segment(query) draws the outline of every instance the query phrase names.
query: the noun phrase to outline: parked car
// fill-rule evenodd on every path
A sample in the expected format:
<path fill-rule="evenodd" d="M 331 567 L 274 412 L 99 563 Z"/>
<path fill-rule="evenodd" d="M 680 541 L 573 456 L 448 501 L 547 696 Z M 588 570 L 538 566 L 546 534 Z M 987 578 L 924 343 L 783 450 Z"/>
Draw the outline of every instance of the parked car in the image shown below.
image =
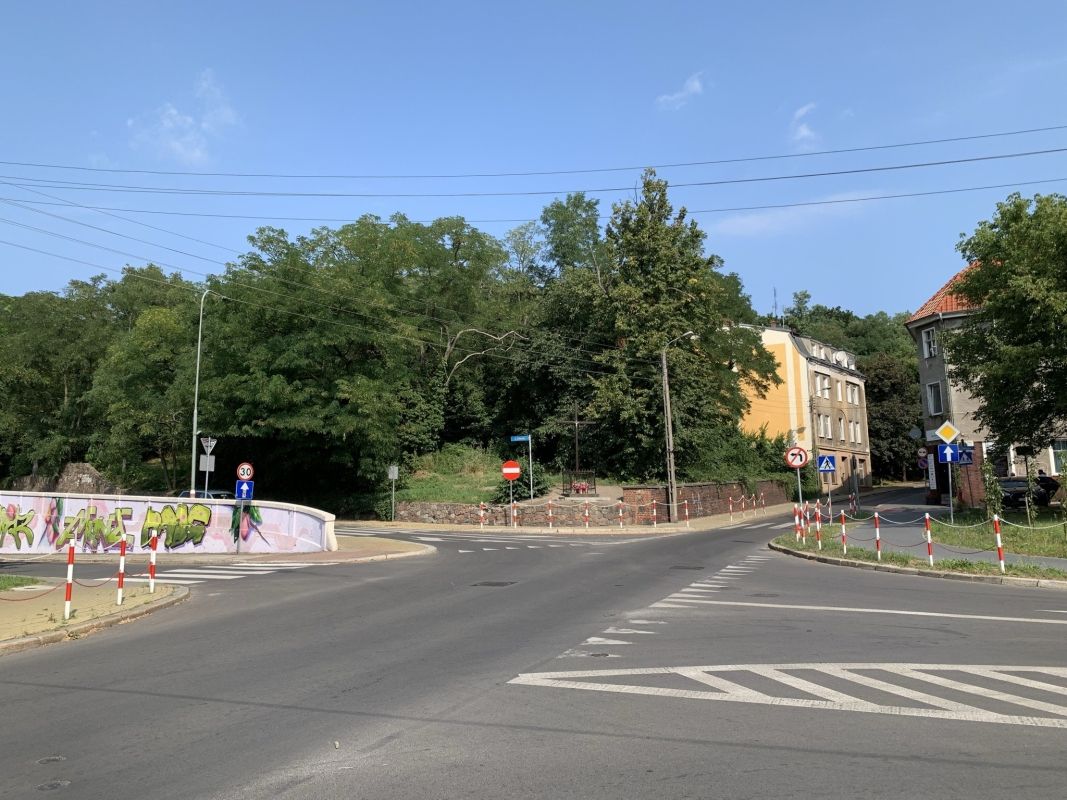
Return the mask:
<path fill-rule="evenodd" d="M 176 495 L 180 498 L 193 498 L 227 500 L 232 500 L 236 499 L 234 493 L 227 490 L 220 490 L 210 489 L 206 491 L 197 489 L 195 495 L 188 490 L 185 490 Z"/>
<path fill-rule="evenodd" d="M 1026 499 L 1028 488 L 1028 480 L 1024 477 L 999 478 L 1002 495 L 1002 503 L 1004 507 L 1025 507 Z M 1033 502 L 1040 506 L 1048 506 L 1052 495 L 1046 487 L 1048 483 L 1037 480 L 1033 488 Z M 1057 490 L 1060 485 L 1055 481 L 1048 478 Z"/>
<path fill-rule="evenodd" d="M 1060 483 L 1050 476 L 1041 474 L 1036 477 L 1036 481 L 1047 493 L 1050 499 L 1054 497 L 1060 488 Z"/>

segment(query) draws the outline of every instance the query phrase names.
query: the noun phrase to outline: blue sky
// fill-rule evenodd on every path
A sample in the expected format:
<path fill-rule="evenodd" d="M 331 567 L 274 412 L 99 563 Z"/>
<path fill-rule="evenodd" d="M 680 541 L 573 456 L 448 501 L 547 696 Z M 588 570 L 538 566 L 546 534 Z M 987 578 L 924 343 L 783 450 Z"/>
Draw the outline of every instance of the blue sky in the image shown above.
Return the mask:
<path fill-rule="evenodd" d="M 866 168 L 1067 147 L 1067 130 L 830 156 L 819 151 L 1067 125 L 1067 4 L 1060 2 L 852 2 L 642 3 L 620 2 L 287 3 L 139 2 L 8 4 L 1 60 L 0 160 L 114 169 L 246 173 L 395 175 L 574 170 L 776 155 L 800 157 L 659 170 L 672 184 Z M 25 204 L 0 203 L 0 240 L 113 268 L 150 259 L 197 273 L 219 271 L 266 216 L 341 219 L 400 211 L 417 220 L 459 213 L 498 236 L 521 220 L 536 218 L 553 196 L 336 198 L 182 195 L 14 185 L 50 180 L 156 187 L 265 191 L 373 193 L 546 192 L 633 186 L 640 171 L 470 179 L 301 179 L 167 176 L 62 170 L 0 164 L 0 197 Z M 695 214 L 715 252 L 740 276 L 758 311 L 770 311 L 775 288 L 782 307 L 798 289 L 809 290 L 815 301 L 864 312 L 914 310 L 962 265 L 954 244 L 1012 190 L 1007 188 L 883 201 Z M 1037 156 L 841 176 L 672 189 L 672 201 L 693 211 L 818 201 L 1067 178 L 1067 152 Z M 52 290 L 101 270 L 0 243 L 0 293 Z M 104 230 L 92 229 L 25 208 L 33 200 L 130 209 L 116 213 L 166 230 L 150 229 L 74 206 L 30 205 Z M 134 254 L 126 256 L 9 223 L 15 222 Z M 256 220 L 139 213 L 133 210 L 242 215 Z M 1019 187 L 1023 193 L 1065 191 L 1066 182 Z M 627 191 L 597 192 L 604 214 Z M 316 223 L 276 222 L 295 236 Z M 149 244 L 117 238 L 109 230 L 146 240 Z"/>

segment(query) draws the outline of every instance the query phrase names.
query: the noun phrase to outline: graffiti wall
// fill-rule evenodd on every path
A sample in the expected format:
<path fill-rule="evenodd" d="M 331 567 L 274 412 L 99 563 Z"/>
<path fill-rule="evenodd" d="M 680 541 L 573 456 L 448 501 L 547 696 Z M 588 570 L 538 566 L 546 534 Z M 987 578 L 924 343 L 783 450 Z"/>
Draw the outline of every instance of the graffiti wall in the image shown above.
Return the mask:
<path fill-rule="evenodd" d="M 218 553 L 305 552 L 337 549 L 333 533 L 334 516 L 314 509 L 286 504 L 167 498 L 0 492 L 0 553 L 43 553 L 61 550 L 72 540 L 80 552 L 105 552 L 117 549 L 125 536 L 129 552 L 148 550 L 153 533 L 157 536 L 159 551 Z"/>

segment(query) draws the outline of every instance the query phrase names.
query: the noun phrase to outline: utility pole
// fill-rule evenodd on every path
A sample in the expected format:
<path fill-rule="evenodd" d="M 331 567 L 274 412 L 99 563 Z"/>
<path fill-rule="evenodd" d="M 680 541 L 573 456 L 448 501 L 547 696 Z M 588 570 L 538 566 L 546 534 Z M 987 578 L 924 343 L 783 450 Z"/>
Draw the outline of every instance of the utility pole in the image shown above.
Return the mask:
<path fill-rule="evenodd" d="M 668 518 L 671 522 L 676 520 L 677 491 L 675 469 L 673 434 L 673 420 L 671 407 L 667 360 L 667 349 L 673 343 L 682 339 L 698 339 L 697 334 L 690 330 L 677 337 L 666 342 L 661 351 L 661 366 L 665 425 L 667 478 L 668 506 Z"/>

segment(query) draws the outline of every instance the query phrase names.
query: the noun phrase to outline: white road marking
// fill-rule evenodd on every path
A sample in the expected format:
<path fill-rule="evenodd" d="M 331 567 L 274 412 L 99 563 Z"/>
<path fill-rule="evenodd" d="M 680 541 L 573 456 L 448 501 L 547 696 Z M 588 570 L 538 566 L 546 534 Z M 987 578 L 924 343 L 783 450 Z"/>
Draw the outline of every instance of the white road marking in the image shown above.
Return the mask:
<path fill-rule="evenodd" d="M 674 604 L 662 601 L 654 603 L 649 607 L 654 608 L 671 608 L 675 609 L 682 608 L 687 608 L 687 606 L 678 604 Z"/>
<path fill-rule="evenodd" d="M 563 547 L 565 545 L 559 544 L 550 544 L 546 547 L 553 548 Z"/>
<path fill-rule="evenodd" d="M 156 583 L 165 583 L 181 585 L 194 585 L 204 582 L 200 580 L 176 579 L 169 579 L 156 576 Z M 143 577 L 127 576 L 124 582 L 141 583 L 149 583 L 149 578 Z"/>
<path fill-rule="evenodd" d="M 716 588 L 686 588 L 678 591 L 681 593 L 697 593 L 698 595 L 702 594 L 715 593 L 720 590 Z"/>
<path fill-rule="evenodd" d="M 520 548 L 513 546 L 507 546 L 503 549 L 510 550 L 515 550 L 520 549 Z"/>
<path fill-rule="evenodd" d="M 755 664 L 552 672 L 522 674 L 511 680 L 509 684 L 665 697 L 768 705 L 785 707 L 858 712 L 970 722 L 978 722 L 1067 729 L 1067 707 L 995 690 L 936 674 L 940 672 L 968 673 L 1040 689 L 1055 685 L 1038 680 L 1020 679 L 1014 672 L 1067 678 L 1067 667 L 1050 667 L 935 664 L 855 663 L 830 664 L 801 663 L 797 664 Z M 865 673 L 872 671 L 887 672 L 934 687 L 977 695 L 1024 709 L 1034 709 L 1053 715 L 1036 717 L 1028 714 L 998 713 L 881 680 Z M 658 686 L 596 682 L 597 677 L 678 675 L 715 690 L 671 688 Z M 865 689 L 873 689 L 924 704 L 926 708 L 880 704 L 849 693 L 852 684 L 858 693 Z M 768 692 L 753 690 L 729 678 L 756 673 L 771 682 Z M 847 690 L 833 689 L 794 674 L 801 671 L 835 677 Z M 817 699 L 790 697 L 775 685 L 799 690 Z M 1055 686 L 1059 692 L 1067 695 L 1067 687 Z"/>
<path fill-rule="evenodd" d="M 200 580 L 236 580 L 245 576 L 235 575 L 210 574 L 199 572 L 176 572 L 165 572 L 161 573 L 156 577 L 166 579 L 171 577 L 188 579 L 193 578 Z"/>
<path fill-rule="evenodd" d="M 628 622 L 629 624 L 652 625 L 661 625 L 668 624 L 666 621 L 660 620 L 630 619 Z"/>
<path fill-rule="evenodd" d="M 705 604 L 710 604 L 716 602 L 697 598 L 696 597 L 679 594 L 669 595 L 666 599 L 673 602 L 685 602 Z"/>
<path fill-rule="evenodd" d="M 495 551 L 499 549 L 500 548 L 488 547 L 482 547 L 484 548 L 480 548 L 484 551 Z"/>
<path fill-rule="evenodd" d="M 604 633 L 608 634 L 625 635 L 633 634 L 656 635 L 657 631 L 652 631 L 629 628 L 610 627 L 604 630 Z"/>
<path fill-rule="evenodd" d="M 582 645 L 628 645 L 633 643 L 625 641 L 598 637 L 590 637 L 582 642 Z"/>
<path fill-rule="evenodd" d="M 788 522 L 786 523 L 779 524 L 771 526 L 773 527 L 771 528 L 777 530 L 795 527 L 793 522 Z"/>
<path fill-rule="evenodd" d="M 440 542 L 445 540 L 439 537 L 425 536 L 416 536 L 415 538 L 420 541 L 435 542 Z"/>
<path fill-rule="evenodd" d="M 475 551 L 460 549 L 458 549 L 457 552 L 460 553 L 471 553 Z"/>
<path fill-rule="evenodd" d="M 541 549 L 541 546 L 537 545 L 526 545 L 527 549 Z"/>
<path fill-rule="evenodd" d="M 738 601 L 706 601 L 715 605 L 774 609 L 878 614 L 929 617 L 984 621 L 1067 625 L 1067 620 L 983 615 L 972 615 L 955 613 L 916 611 L 893 609 L 784 604 L 757 603 Z"/>
<path fill-rule="evenodd" d="M 1049 609 L 1038 609 L 1037 611 L 1044 613 L 1054 613 L 1067 614 L 1067 610 Z"/>
<path fill-rule="evenodd" d="M 768 522 L 750 526 L 753 529 L 757 529 L 766 528 L 771 526 L 774 524 Z"/>

